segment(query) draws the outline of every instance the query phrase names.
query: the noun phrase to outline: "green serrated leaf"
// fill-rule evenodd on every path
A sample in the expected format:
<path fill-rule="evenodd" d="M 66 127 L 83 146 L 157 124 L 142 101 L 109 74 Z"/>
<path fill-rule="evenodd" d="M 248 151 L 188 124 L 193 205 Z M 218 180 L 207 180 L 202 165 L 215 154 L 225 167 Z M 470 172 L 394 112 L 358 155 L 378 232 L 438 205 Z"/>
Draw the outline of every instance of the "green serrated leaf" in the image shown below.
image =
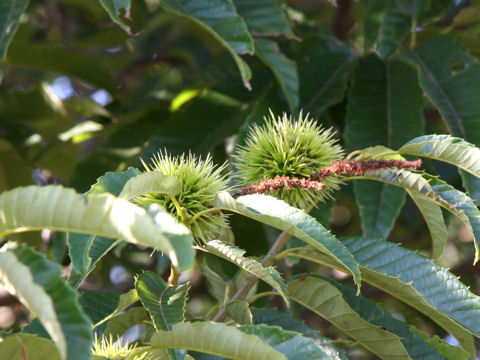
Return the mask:
<path fill-rule="evenodd" d="M 201 322 L 189 323 L 185 322 L 174 325 L 171 331 L 160 331 L 153 335 L 151 339 L 151 346 L 154 348 L 178 348 L 201 352 L 224 357 L 240 360 L 251 360 L 252 356 L 259 359 L 266 360 L 287 360 L 286 357 L 261 340 L 258 336 L 246 334 L 236 327 L 226 325 L 221 323 L 207 322 Z"/>
<path fill-rule="evenodd" d="M 244 300 L 234 300 L 226 305 L 226 310 L 228 314 L 236 323 L 243 325 L 248 324 L 252 324 L 252 315 L 249 308 L 249 303 Z"/>
<path fill-rule="evenodd" d="M 412 21 L 416 21 L 416 19 L 412 19 L 412 17 L 405 14 L 399 6 L 398 2 L 394 0 L 395 1 L 387 1 L 382 21 L 380 27 L 378 43 L 378 49 L 383 59 L 388 59 L 393 54 L 404 37 L 410 29 Z"/>
<path fill-rule="evenodd" d="M 480 178 L 480 149 L 474 145 L 465 141 L 465 140 L 447 135 L 425 135 L 411 140 L 400 148 L 398 152 L 405 155 L 410 155 L 429 158 L 449 163 L 456 166 L 469 173 Z"/>
<path fill-rule="evenodd" d="M 475 241 L 475 262 L 478 260 L 480 236 L 480 213 L 473 201 L 464 193 L 457 190 L 441 180 L 426 174 L 415 173 L 404 170 L 379 170 L 372 172 L 368 172 L 360 176 L 348 178 L 349 180 L 364 179 L 376 180 L 404 188 L 407 192 L 431 201 L 447 210 L 460 219 L 474 235 Z M 431 219 L 426 219 L 431 226 L 433 224 Z M 439 245 L 438 252 L 441 248 L 442 239 Z M 436 230 L 444 231 L 441 228 Z"/>
<path fill-rule="evenodd" d="M 347 108 L 345 139 L 346 145 L 349 151 L 356 150 L 378 145 L 394 148 L 398 147 L 410 139 L 423 133 L 423 100 L 415 71 L 401 61 L 384 61 L 373 55 L 369 55 L 359 61 L 354 71 L 354 83 L 349 94 L 349 100 Z M 355 195 L 359 208 L 362 222 L 363 236 L 371 238 L 388 238 L 397 217 L 405 201 L 405 193 L 390 185 L 362 181 L 354 184 Z"/>
<path fill-rule="evenodd" d="M 5 0 L 0 3 L 0 60 L 5 59 L 7 52 L 8 47 L 16 30 L 20 20 L 21 16 L 25 10 L 30 0 Z"/>
<path fill-rule="evenodd" d="M 165 9 L 178 15 L 184 17 L 193 21 L 212 35 L 228 50 L 234 59 L 238 67 L 245 86 L 250 89 L 249 81 L 251 77 L 251 71 L 247 64 L 236 54 L 254 54 L 254 49 L 253 40 L 247 29 L 247 26 L 243 18 L 238 15 L 232 0 L 202 0 L 198 1 L 182 0 L 160 0 L 159 2 Z M 215 9 L 214 13 L 210 9 Z"/>
<path fill-rule="evenodd" d="M 20 246 L 10 250 L 4 248 L 0 253 L 0 281 L 5 284 L 9 292 L 16 295 L 19 299 L 31 312 L 37 316 L 55 344 L 62 360 L 89 360 L 93 339 L 88 318 L 82 312 L 77 300 L 77 294 L 66 283 L 62 277 L 60 266 L 47 260 L 41 255 L 26 247 Z"/>
<path fill-rule="evenodd" d="M 244 257 L 245 251 L 233 245 L 216 240 L 212 240 L 205 244 L 205 248 L 208 252 L 213 254 L 233 263 L 264 281 L 275 289 L 283 298 L 287 304 L 289 303 L 284 282 L 280 274 L 273 268 L 264 268 L 260 262 L 250 258 Z"/>
<path fill-rule="evenodd" d="M 161 225 L 156 225 L 150 216 L 141 208 L 127 201 L 107 194 L 83 196 L 70 189 L 59 186 L 30 186 L 5 192 L 0 195 L 0 234 L 5 235 L 10 233 L 47 228 L 54 230 L 80 232 L 121 239 L 137 244 L 141 244 L 158 249 L 169 255 L 175 265 L 185 269 L 193 265 L 194 258 L 193 249 L 182 249 L 187 252 L 179 255 L 168 236 L 187 238 L 193 243 L 187 228 L 179 224 L 173 230 L 170 225 L 167 229 L 162 229 Z"/>
<path fill-rule="evenodd" d="M 344 300 L 340 291 L 328 282 L 321 279 L 310 277 L 303 279 L 299 279 L 289 283 L 288 288 L 290 297 L 294 300 L 326 319 L 358 342 L 373 353 L 383 359 L 411 359 L 408 354 L 399 337 L 368 322 L 360 317 Z"/>
<path fill-rule="evenodd" d="M 159 275 L 149 271 L 145 271 L 136 277 L 135 287 L 142 303 L 149 313 L 152 318 L 154 325 L 157 330 L 171 330 L 173 325 L 183 322 L 185 318 L 185 313 L 186 299 L 190 286 L 188 283 L 175 286 L 169 286 Z"/>
<path fill-rule="evenodd" d="M 217 195 L 216 207 L 238 213 L 287 232 L 340 262 L 346 266 L 353 275 L 356 285 L 360 286 L 361 278 L 359 272 L 358 265 L 350 254 L 338 240 L 313 218 L 301 210 L 292 207 L 282 201 L 270 196 L 257 194 L 253 195 L 242 196 L 235 200 L 227 192 L 223 192 Z"/>
<path fill-rule="evenodd" d="M 328 282 L 337 288 L 342 294 L 344 301 L 365 320 L 390 332 L 398 336 L 408 353 L 412 359 L 441 359 L 446 360 L 449 358 L 445 358 L 419 336 L 405 323 L 395 318 L 389 313 L 381 308 L 377 303 L 362 296 L 357 296 L 352 288 L 340 284 L 334 280 L 320 275 L 313 274 L 312 276 Z"/>
<path fill-rule="evenodd" d="M 363 279 L 372 285 L 403 301 L 423 313 L 441 326 L 454 336 L 470 354 L 476 354 L 471 333 L 478 334 L 480 327 L 480 299 L 469 291 L 467 287 L 460 282 L 458 278 L 432 261 L 414 252 L 389 242 L 362 238 L 347 238 L 342 241 L 349 249 L 360 264 Z M 307 248 L 294 255 L 298 257 L 345 271 L 344 267 L 326 256 Z"/>

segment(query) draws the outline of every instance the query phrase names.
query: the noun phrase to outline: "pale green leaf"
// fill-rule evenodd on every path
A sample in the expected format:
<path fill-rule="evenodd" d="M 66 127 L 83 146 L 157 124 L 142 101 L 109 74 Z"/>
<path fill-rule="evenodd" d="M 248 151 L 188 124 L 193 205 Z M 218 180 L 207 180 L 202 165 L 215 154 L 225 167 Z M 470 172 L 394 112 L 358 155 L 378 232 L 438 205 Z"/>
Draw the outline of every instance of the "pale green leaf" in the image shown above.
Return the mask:
<path fill-rule="evenodd" d="M 344 301 L 365 320 L 390 332 L 398 336 L 408 353 L 412 359 L 424 359 L 447 360 L 433 347 L 432 347 L 419 336 L 405 323 L 395 318 L 389 313 L 381 308 L 377 303 L 362 296 L 357 296 L 352 288 L 342 285 L 334 280 L 320 275 L 313 274 L 312 276 L 327 281 L 338 289 L 342 294 Z"/>
<path fill-rule="evenodd" d="M 168 285 L 160 276 L 151 271 L 146 271 L 136 276 L 135 287 L 142 303 L 149 313 L 152 318 L 154 325 L 157 330 L 171 330 L 173 325 L 184 321 L 185 315 L 186 298 L 190 287 L 189 283 L 173 286 Z"/>
<path fill-rule="evenodd" d="M 8 291 L 17 296 L 22 303 L 33 313 L 37 316 L 57 347 L 61 360 L 86 360 L 90 359 L 92 340 L 91 325 L 87 317 L 82 312 L 78 303 L 77 294 L 63 280 L 60 266 L 47 260 L 41 255 L 28 248 L 22 246 L 8 250 L 4 247 L 0 254 L 0 281 L 4 283 Z"/>
<path fill-rule="evenodd" d="M 474 145 L 458 138 L 447 135 L 426 135 L 413 139 L 401 147 L 398 152 L 405 155 L 411 155 L 433 159 L 449 163 L 456 166 L 469 173 L 480 178 L 480 149 Z"/>
<path fill-rule="evenodd" d="M 130 200 L 141 195 L 154 193 L 175 196 L 179 194 L 181 190 L 181 181 L 174 177 L 165 175 L 158 171 L 149 171 L 128 180 L 125 184 L 119 196 L 120 197 Z"/>
<path fill-rule="evenodd" d="M 60 360 L 59 354 L 55 346 L 51 340 L 33 335 L 27 334 L 17 334 L 6 337 L 0 344 L 0 351 L 2 358 L 10 360 L 43 360 L 47 359 L 52 360 Z"/>
<path fill-rule="evenodd" d="M 226 305 L 226 310 L 228 314 L 236 323 L 243 325 L 248 324 L 252 324 L 252 315 L 249 308 L 249 303 L 244 300 L 234 300 Z"/>
<path fill-rule="evenodd" d="M 359 272 L 358 265 L 346 248 L 337 239 L 312 217 L 301 210 L 290 206 L 283 201 L 270 196 L 257 194 L 253 195 L 242 196 L 235 200 L 227 192 L 223 192 L 217 195 L 216 207 L 238 213 L 286 232 L 311 245 L 315 248 L 340 262 L 346 266 L 352 274 L 357 285 L 360 286 L 361 278 Z"/>
<path fill-rule="evenodd" d="M 226 325 L 221 323 L 207 322 L 197 322 L 193 323 L 181 323 L 174 325 L 171 331 L 160 331 L 153 335 L 151 339 L 151 344 L 152 348 L 171 348 L 191 350 L 229 358 L 239 360 L 251 360 L 253 356 L 257 359 L 268 360 L 287 360 L 286 357 L 265 343 L 257 336 L 246 334 L 236 327 Z"/>
<path fill-rule="evenodd" d="M 319 278 L 307 277 L 308 278 L 295 280 L 288 284 L 289 295 L 294 300 L 327 320 L 357 341 L 363 346 L 382 359 L 411 359 L 398 336 L 376 326 L 365 320 L 346 303 L 343 298 L 341 292 L 328 282 Z"/>
<path fill-rule="evenodd" d="M 253 259 L 244 256 L 245 251 L 233 245 L 216 240 L 212 240 L 205 244 L 205 248 L 208 252 L 225 259 L 231 262 L 264 281 L 275 289 L 283 298 L 287 304 L 289 303 L 287 297 L 285 284 L 280 274 L 272 267 L 264 268 L 261 263 Z"/>
<path fill-rule="evenodd" d="M 443 253 L 447 244 L 448 236 L 448 232 L 440 206 L 436 203 L 429 199 L 407 190 L 407 192 L 420 211 L 428 227 L 432 240 L 432 257 L 437 260 Z"/>
<path fill-rule="evenodd" d="M 228 50 L 234 59 L 240 72 L 243 81 L 246 87 L 250 88 L 249 81 L 251 77 L 251 71 L 247 64 L 236 54 L 254 54 L 254 49 L 253 40 L 247 29 L 247 26 L 243 18 L 238 15 L 232 0 L 179 0 L 175 1 L 171 0 L 159 0 L 159 3 L 167 10 L 185 18 L 192 20 L 202 28 L 208 32 Z"/>
<path fill-rule="evenodd" d="M 83 196 L 70 189 L 59 186 L 30 186 L 5 192 L 0 195 L 0 234 L 5 235 L 10 233 L 47 228 L 55 230 L 95 234 L 106 237 L 122 239 L 135 244 L 140 244 L 152 247 L 168 254 L 175 266 L 185 269 L 193 265 L 194 258 L 193 249 L 184 249 L 186 253 L 178 254 L 171 239 L 189 239 L 191 245 L 192 240 L 187 228 L 179 224 L 174 226 L 170 223 L 162 229 L 162 224 L 156 225 L 154 221 L 143 209 L 127 201 L 107 194 Z"/>
<path fill-rule="evenodd" d="M 0 60 L 5 59 L 7 52 L 8 47 L 11 40 L 16 30 L 20 20 L 21 15 L 25 10 L 30 0 L 3 0 L 0 4 Z"/>

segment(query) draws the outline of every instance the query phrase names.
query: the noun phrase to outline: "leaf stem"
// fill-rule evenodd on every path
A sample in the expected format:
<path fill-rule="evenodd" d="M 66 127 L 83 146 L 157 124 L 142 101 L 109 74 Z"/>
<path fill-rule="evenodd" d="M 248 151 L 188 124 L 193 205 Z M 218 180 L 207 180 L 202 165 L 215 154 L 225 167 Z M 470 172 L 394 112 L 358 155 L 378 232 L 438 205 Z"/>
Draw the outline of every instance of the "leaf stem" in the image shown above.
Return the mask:
<path fill-rule="evenodd" d="M 275 260 L 277 261 L 282 259 L 290 254 L 299 250 L 301 250 L 306 249 L 303 247 L 298 247 L 294 248 L 291 248 L 283 251 L 276 256 Z"/>

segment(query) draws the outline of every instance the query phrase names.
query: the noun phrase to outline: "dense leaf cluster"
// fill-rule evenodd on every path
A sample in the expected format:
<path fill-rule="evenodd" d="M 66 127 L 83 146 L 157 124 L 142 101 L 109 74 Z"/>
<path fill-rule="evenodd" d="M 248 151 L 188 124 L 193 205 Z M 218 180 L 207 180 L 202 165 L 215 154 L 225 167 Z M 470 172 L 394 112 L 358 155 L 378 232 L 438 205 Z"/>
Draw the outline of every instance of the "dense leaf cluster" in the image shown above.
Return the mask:
<path fill-rule="evenodd" d="M 2 0 L 0 8 L 0 284 L 10 295 L 0 297 L 1 306 L 15 315 L 9 325 L 0 316 L 0 357 L 7 359 L 99 360 L 104 359 L 367 359 L 474 359 L 478 355 L 474 340 L 480 338 L 480 290 L 476 265 L 480 252 L 480 114 L 480 2 L 476 0 L 336 0 L 303 1 L 285 0 L 54 0 L 50 1 Z"/>

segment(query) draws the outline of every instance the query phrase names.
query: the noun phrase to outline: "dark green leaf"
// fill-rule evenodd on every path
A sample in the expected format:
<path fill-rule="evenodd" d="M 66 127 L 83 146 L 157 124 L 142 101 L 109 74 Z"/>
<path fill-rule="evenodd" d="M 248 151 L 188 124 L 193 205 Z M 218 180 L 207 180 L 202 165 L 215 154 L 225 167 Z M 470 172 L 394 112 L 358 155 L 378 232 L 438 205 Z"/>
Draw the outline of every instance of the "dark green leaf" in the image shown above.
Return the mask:
<path fill-rule="evenodd" d="M 420 74 L 422 87 L 434 104 L 438 107 L 452 134 L 476 145 L 480 145 L 480 87 L 480 65 L 467 52 L 464 48 L 451 37 L 447 36 L 435 36 L 423 42 L 413 49 L 401 48 L 400 54 L 403 58 L 416 64 Z M 470 186 L 467 189 L 470 194 L 480 195 L 480 181 L 472 178 L 463 182 Z M 464 177 L 471 177 L 465 174 Z M 467 94 L 464 89 L 468 89 Z"/>
<path fill-rule="evenodd" d="M 258 39 L 255 42 L 256 55 L 270 68 L 277 79 L 285 95 L 291 111 L 295 112 L 299 103 L 298 93 L 299 89 L 299 82 L 296 64 L 282 53 L 276 42 L 270 40 Z"/>
<path fill-rule="evenodd" d="M 293 33 L 283 8 L 282 7 L 282 2 L 275 0 L 234 0 L 235 5 L 238 12 L 244 19 L 250 31 L 253 35 L 274 36 L 278 36 L 283 35 L 289 37 L 294 37 Z"/>
<path fill-rule="evenodd" d="M 113 339 L 116 339 L 124 334 L 127 330 L 136 325 L 142 324 L 146 321 L 150 320 L 148 312 L 142 307 L 137 307 L 129 310 L 124 313 L 120 314 L 109 320 L 104 332 L 102 336 L 109 338 L 111 335 Z"/>
<path fill-rule="evenodd" d="M 85 312 L 91 319 L 93 324 L 96 324 L 115 311 L 119 303 L 120 297 L 120 293 L 112 291 L 96 291 L 92 292 L 87 292 L 80 294 L 79 301 Z M 102 332 L 105 328 L 106 324 L 104 324 L 98 329 Z"/>
<path fill-rule="evenodd" d="M 248 31 L 244 19 L 238 15 L 232 0 L 201 0 L 197 1 L 183 0 L 160 0 L 159 2 L 165 9 L 185 18 L 192 20 L 202 28 L 211 34 L 230 52 L 238 66 L 243 81 L 246 87 L 250 88 L 249 81 L 251 77 L 251 71 L 248 65 L 236 54 L 254 54 L 254 48 L 253 41 Z"/>
<path fill-rule="evenodd" d="M 382 145 L 392 148 L 400 147 L 405 142 L 423 133 L 423 101 L 415 72 L 402 62 L 396 61 L 383 61 L 373 55 L 369 55 L 359 62 L 355 70 L 354 84 L 351 89 L 347 109 L 345 136 L 346 146 L 350 151 L 377 145 Z M 371 238 L 387 238 L 393 226 L 405 199 L 404 192 L 388 184 L 378 184 L 363 181 L 354 183 L 355 195 L 360 208 L 364 236 Z"/>

